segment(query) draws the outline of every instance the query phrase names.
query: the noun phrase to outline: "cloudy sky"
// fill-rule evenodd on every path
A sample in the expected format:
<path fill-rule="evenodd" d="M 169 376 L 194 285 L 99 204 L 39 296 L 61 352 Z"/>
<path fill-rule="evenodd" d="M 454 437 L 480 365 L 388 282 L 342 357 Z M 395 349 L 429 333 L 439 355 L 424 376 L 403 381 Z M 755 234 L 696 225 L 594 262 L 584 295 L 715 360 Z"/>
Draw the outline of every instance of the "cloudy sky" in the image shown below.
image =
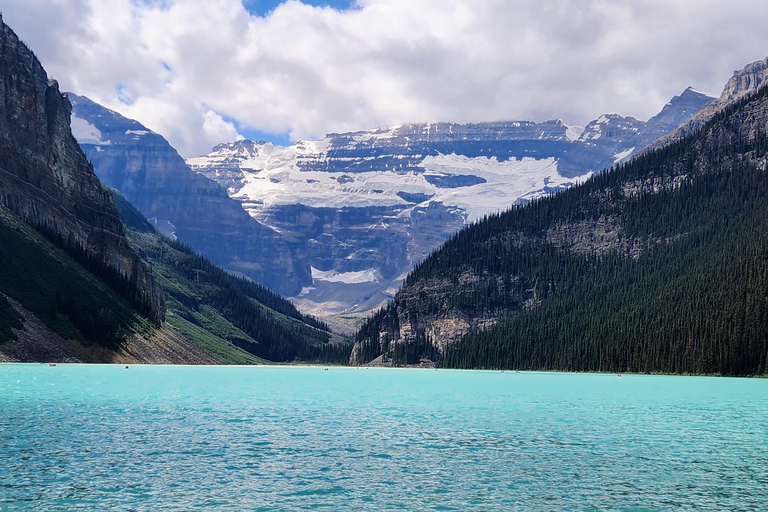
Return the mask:
<path fill-rule="evenodd" d="M 689 85 L 717 96 L 734 70 L 768 55 L 768 12 L 762 0 L 343 0 L 322 1 L 234 0 L 0 0 L 3 18 L 36 53 L 52 77 L 58 79 L 63 89 L 85 95 L 163 134 L 185 157 L 207 153 L 214 144 L 243 136 L 283 142 L 321 137 L 326 133 L 421 121 L 471 122 L 522 119 L 538 121 L 556 118 L 581 125 L 603 113 L 615 112 L 645 120 Z"/>

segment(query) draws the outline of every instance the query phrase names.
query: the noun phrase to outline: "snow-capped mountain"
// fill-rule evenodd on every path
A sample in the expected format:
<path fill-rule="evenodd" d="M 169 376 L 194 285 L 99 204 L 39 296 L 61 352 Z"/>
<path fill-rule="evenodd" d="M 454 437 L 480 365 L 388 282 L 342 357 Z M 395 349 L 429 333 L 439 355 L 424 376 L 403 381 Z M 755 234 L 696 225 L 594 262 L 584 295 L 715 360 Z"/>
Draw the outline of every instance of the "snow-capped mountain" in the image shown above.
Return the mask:
<path fill-rule="evenodd" d="M 367 131 L 328 135 L 319 141 L 301 141 L 289 147 L 245 140 L 217 145 L 209 155 L 186 160 L 191 168 L 221 184 L 255 219 L 306 246 L 307 257 L 312 267 L 313 286 L 305 287 L 295 301 L 306 311 L 316 315 L 345 314 L 367 311 L 391 297 L 410 268 L 466 224 L 517 204 L 570 186 L 629 157 L 692 116 L 710 98 L 689 88 L 647 122 L 614 114 L 601 116 L 584 127 L 572 126 L 560 120 L 537 123 L 525 121 L 471 124 L 434 123 L 405 125 Z"/>

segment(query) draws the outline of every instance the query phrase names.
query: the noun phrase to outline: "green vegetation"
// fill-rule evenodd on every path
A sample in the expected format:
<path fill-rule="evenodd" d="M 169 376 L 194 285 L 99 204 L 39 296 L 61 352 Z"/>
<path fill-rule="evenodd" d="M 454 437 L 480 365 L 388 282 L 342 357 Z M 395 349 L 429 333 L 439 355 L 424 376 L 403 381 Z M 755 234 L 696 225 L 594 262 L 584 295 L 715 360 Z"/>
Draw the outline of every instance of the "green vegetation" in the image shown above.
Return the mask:
<path fill-rule="evenodd" d="M 202 327 L 188 321 L 171 310 L 167 315 L 166 321 L 175 329 L 208 353 L 220 360 L 222 363 L 243 365 L 248 364 L 258 364 L 267 363 L 268 361 L 257 357 L 242 349 L 234 345 L 227 339 L 214 334 Z"/>
<path fill-rule="evenodd" d="M 0 206 L 0 260 L 2 264 L 0 275 L 0 292 L 20 302 L 22 306 L 34 313 L 50 328 L 66 339 L 74 339 L 86 345 L 95 344 L 113 349 L 122 342 L 127 334 L 136 332 L 148 335 L 154 331 L 153 323 L 138 314 L 132 306 L 112 288 L 89 272 L 69 254 L 56 246 L 40 233 L 21 221 L 5 208 Z M 13 315 L 0 314 L 0 332 L 8 332 L 10 325 L 14 325 Z M 0 311 L 7 310 L 4 305 L 0 305 Z"/>
<path fill-rule="evenodd" d="M 166 292 L 167 322 L 202 348 L 226 363 L 239 364 L 253 363 L 265 360 L 277 362 L 307 361 L 347 363 L 351 347 L 348 343 L 332 343 L 332 336 L 323 323 L 300 314 L 294 306 L 261 285 L 229 274 L 183 244 L 158 234 L 126 229 L 130 244 L 152 269 L 159 283 Z"/>
<path fill-rule="evenodd" d="M 369 321 L 358 334 L 360 353 L 367 358 L 384 352 L 390 341 L 379 332 L 397 332 L 401 317 L 413 323 L 443 314 L 501 318 L 493 328 L 466 336 L 446 351 L 442 364 L 446 367 L 751 375 L 768 374 L 768 174 L 766 164 L 765 106 L 768 102 L 768 89 L 764 89 L 720 113 L 696 134 L 608 171 L 577 187 L 488 218 L 460 232 L 413 271 L 404 284 L 411 292 L 407 303 L 402 297 Z M 594 241 L 590 247 L 576 251 L 557 233 L 576 232 L 584 238 L 609 228 L 616 231 L 607 248 Z M 402 349 L 391 356 L 400 365 L 432 350 L 422 327 L 412 345 L 421 345 L 416 355 Z M 418 296 L 426 281 L 447 281 L 453 293 Z"/>
<path fill-rule="evenodd" d="M 124 226 L 138 232 L 145 233 L 155 233 L 156 231 L 154 227 L 139 210 L 132 205 L 117 189 L 110 188 L 114 200 L 120 214 L 120 219 Z"/>
<path fill-rule="evenodd" d="M 126 230 L 129 242 L 152 270 L 156 279 L 166 293 L 167 323 L 201 348 L 223 362 L 231 364 L 253 364 L 266 362 L 309 361 L 347 363 L 351 347 L 349 343 L 339 343 L 323 323 L 300 314 L 295 307 L 269 290 L 255 283 L 232 276 L 180 243 L 159 235 L 140 213 L 119 195 L 115 194 L 122 218 L 127 219 Z M 0 291 L 18 301 L 63 338 L 77 341 L 87 349 L 99 347 L 114 350 L 132 333 L 150 337 L 157 324 L 146 303 L 122 277 L 109 272 L 83 250 L 60 238 L 42 228 L 38 231 L 20 220 L 6 209 L 0 207 L 0 261 L 4 262 L 0 276 Z M 22 326 L 20 317 L 4 297 L 0 294 L 0 342 L 14 338 L 11 329 Z"/>
<path fill-rule="evenodd" d="M 699 177 L 677 190 L 661 193 L 668 207 L 679 206 L 677 217 L 682 228 L 686 223 L 685 206 L 696 206 L 693 216 L 702 219 L 701 225 L 686 232 L 674 242 L 656 244 L 636 260 L 616 254 L 578 257 L 561 250 L 549 256 L 550 267 L 528 267 L 540 282 L 537 292 L 542 299 L 541 306 L 513 313 L 492 329 L 467 337 L 446 354 L 445 366 L 551 369 L 581 371 L 657 372 L 738 375 L 765 374 L 768 351 L 768 217 L 768 176 L 762 171 L 740 169 Z M 649 207 L 647 221 L 659 220 L 657 233 L 664 233 L 664 215 L 654 215 Z M 724 201 L 734 205 L 726 216 L 722 216 Z M 644 198 L 640 198 L 635 206 L 641 208 Z"/>

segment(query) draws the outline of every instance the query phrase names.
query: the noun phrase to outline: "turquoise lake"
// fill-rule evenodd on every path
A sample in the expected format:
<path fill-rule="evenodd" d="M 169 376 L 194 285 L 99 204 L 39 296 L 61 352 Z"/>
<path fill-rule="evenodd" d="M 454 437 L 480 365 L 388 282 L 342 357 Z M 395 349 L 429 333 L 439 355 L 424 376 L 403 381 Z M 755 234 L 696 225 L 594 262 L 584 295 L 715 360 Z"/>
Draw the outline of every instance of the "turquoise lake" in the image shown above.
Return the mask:
<path fill-rule="evenodd" d="M 392 369 L 292 367 L 209 367 L 157 366 L 0 364 L 0 511 L 27 510 L 221 511 L 272 510 L 768 510 L 768 380 L 691 377 Z"/>

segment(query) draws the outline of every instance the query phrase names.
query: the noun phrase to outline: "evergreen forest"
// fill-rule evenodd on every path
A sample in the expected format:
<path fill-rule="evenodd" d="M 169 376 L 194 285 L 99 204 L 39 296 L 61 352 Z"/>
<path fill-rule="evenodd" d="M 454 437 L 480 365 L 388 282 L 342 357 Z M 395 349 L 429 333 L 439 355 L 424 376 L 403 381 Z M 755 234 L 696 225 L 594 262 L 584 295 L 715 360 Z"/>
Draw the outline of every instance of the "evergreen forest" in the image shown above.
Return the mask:
<path fill-rule="evenodd" d="M 446 367 L 465 368 L 740 375 L 761 375 L 768 372 L 768 173 L 767 169 L 768 89 L 763 89 L 720 112 L 696 133 L 598 175 L 576 187 L 487 218 L 461 231 L 422 263 L 409 276 L 394 302 L 366 323 L 356 337 L 359 364 L 383 355 L 395 364 L 412 364 L 429 357 Z M 440 352 L 430 338 L 430 327 L 437 319 L 491 319 L 492 328 L 469 330 Z M 407 340 L 399 335 L 405 323 L 416 333 Z"/>

